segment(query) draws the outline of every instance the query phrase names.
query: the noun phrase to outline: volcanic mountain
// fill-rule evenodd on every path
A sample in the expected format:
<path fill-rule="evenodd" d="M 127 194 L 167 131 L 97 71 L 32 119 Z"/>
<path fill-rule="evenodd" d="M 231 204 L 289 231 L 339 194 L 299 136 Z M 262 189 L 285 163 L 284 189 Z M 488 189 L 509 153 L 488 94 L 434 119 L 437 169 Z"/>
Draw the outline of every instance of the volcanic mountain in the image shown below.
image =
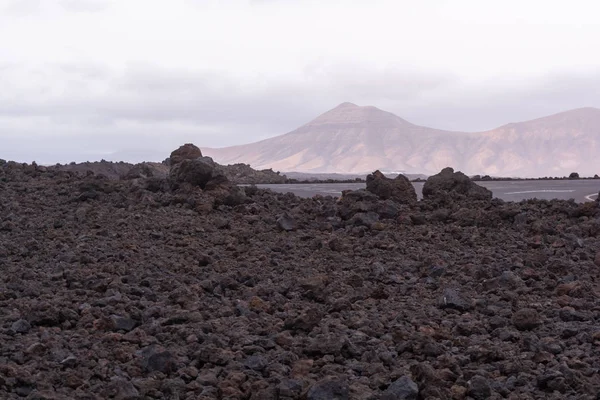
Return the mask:
<path fill-rule="evenodd" d="M 268 168 L 287 172 L 291 171 L 360 174 L 378 169 L 388 172 L 419 173 L 432 174 L 449 165 L 470 174 L 487 174 L 499 176 L 563 176 L 575 171 L 585 175 L 600 173 L 600 162 L 594 161 L 600 141 L 600 109 L 582 108 L 526 122 L 508 124 L 490 131 L 477 133 L 452 132 L 415 125 L 393 114 L 371 106 L 360 106 L 350 103 L 344 103 L 289 133 L 254 143 L 217 149 L 203 147 L 203 152 L 221 164 L 246 163 L 257 169 Z"/>

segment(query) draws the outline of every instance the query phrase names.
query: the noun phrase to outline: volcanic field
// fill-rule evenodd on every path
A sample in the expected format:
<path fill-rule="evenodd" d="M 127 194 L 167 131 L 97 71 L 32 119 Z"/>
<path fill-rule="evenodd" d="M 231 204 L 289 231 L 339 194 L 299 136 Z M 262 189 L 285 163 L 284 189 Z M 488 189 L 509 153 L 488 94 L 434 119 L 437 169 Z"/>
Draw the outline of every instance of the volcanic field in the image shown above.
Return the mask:
<path fill-rule="evenodd" d="M 402 176 L 390 180 L 377 171 L 369 176 L 366 190 L 346 192 L 339 198 L 317 196 L 309 199 L 234 184 L 198 149 L 188 144 L 171 153 L 168 176 L 154 176 L 151 169 L 141 168 L 121 179 L 12 162 L 0 164 L 0 399 L 201 399 L 302 400 L 491 399 L 596 399 L 600 390 L 600 209 L 597 202 L 549 201 L 533 200 L 511 203 L 492 198 L 490 192 L 449 168 L 430 178 L 423 189 L 424 199 L 418 202 L 412 184 Z"/>

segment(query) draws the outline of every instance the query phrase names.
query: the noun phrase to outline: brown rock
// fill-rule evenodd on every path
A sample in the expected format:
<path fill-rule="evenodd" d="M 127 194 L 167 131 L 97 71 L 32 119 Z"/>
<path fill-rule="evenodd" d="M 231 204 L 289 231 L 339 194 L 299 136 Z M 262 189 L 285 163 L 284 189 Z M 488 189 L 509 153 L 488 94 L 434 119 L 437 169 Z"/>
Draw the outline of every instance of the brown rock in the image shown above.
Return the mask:
<path fill-rule="evenodd" d="M 594 264 L 599 267 L 600 267 L 600 252 L 597 252 L 594 259 Z"/>
<path fill-rule="evenodd" d="M 537 311 L 533 309 L 529 308 L 525 308 L 519 310 L 513 314 L 512 320 L 513 324 L 517 329 L 522 330 L 530 330 L 534 329 L 542 324 L 542 321 Z"/>
<path fill-rule="evenodd" d="M 169 160 L 171 167 L 178 164 L 184 160 L 191 160 L 196 159 L 203 156 L 201 150 L 193 144 L 189 143 L 181 146 L 177 149 L 172 152 L 170 156 Z"/>
<path fill-rule="evenodd" d="M 399 203 L 406 204 L 414 204 L 417 200 L 417 196 L 414 188 L 410 181 L 404 175 L 400 174 L 395 179 L 390 179 L 384 176 L 385 175 L 378 170 L 367 176 L 366 181 L 366 190 L 375 194 L 381 199 L 386 200 L 390 199 Z"/>
<path fill-rule="evenodd" d="M 451 167 L 446 167 L 439 173 L 428 178 L 423 187 L 423 197 L 426 199 L 443 199 L 446 197 L 452 198 L 461 197 L 473 200 L 492 200 L 492 192 L 486 188 L 476 184 L 467 176 L 461 172 L 455 172 Z"/>

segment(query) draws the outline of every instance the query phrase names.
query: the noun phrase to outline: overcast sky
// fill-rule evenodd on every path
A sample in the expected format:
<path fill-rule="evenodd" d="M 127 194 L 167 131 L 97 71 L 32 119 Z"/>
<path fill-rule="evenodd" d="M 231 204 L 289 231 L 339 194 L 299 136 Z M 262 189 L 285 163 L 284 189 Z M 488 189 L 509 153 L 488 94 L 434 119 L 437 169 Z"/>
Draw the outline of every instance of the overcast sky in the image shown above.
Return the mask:
<path fill-rule="evenodd" d="M 250 142 L 288 132 L 344 101 L 376 106 L 418 124 L 450 130 L 477 131 L 584 106 L 600 107 L 600 6 L 597 1 L 513 1 L 449 0 L 445 1 L 361 0 L 0 0 L 0 158 L 47 163 L 101 159 L 162 159 L 183 141 L 214 147 Z"/>

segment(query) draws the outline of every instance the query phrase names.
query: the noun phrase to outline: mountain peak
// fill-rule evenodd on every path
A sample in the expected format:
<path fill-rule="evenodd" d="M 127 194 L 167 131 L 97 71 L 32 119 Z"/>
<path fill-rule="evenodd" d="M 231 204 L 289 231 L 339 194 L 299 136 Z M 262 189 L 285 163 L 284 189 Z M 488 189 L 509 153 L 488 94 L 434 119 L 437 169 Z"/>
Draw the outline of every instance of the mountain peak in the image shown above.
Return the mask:
<path fill-rule="evenodd" d="M 340 104 L 334 109 L 345 108 L 359 108 L 359 106 L 353 103 L 349 102 L 344 102 Z"/>
<path fill-rule="evenodd" d="M 403 125 L 409 123 L 399 117 L 391 113 L 372 106 L 359 106 L 353 103 L 345 102 L 319 116 L 307 124 L 307 126 L 324 125 L 331 125 L 362 124 L 375 125 L 373 124 L 396 126 L 399 124 Z"/>

